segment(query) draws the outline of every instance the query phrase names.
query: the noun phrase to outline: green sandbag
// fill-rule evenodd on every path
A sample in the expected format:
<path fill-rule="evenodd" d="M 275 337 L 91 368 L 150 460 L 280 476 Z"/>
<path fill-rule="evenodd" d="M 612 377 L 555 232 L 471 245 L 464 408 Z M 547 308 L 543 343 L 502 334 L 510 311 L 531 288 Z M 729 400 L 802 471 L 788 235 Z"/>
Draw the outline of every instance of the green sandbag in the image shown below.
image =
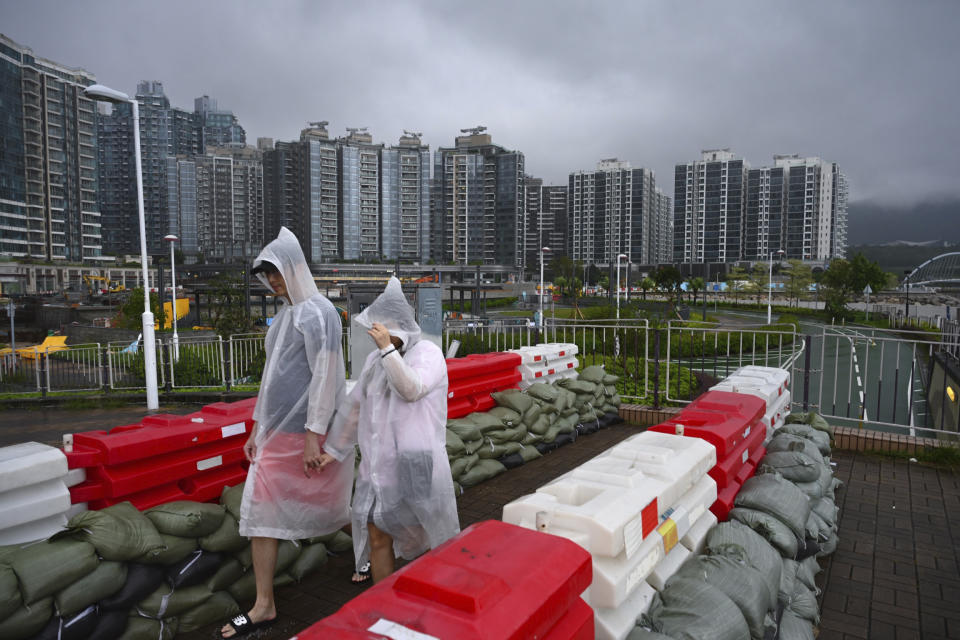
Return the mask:
<path fill-rule="evenodd" d="M 529 395 L 539 400 L 551 403 L 555 402 L 558 396 L 558 389 L 552 385 L 544 383 L 533 383 L 524 391 Z"/>
<path fill-rule="evenodd" d="M 780 474 L 786 479 L 792 482 L 810 482 L 819 478 L 820 472 L 820 463 L 812 459 L 801 451 L 775 451 L 767 453 L 762 460 L 762 464 L 770 467 Z"/>
<path fill-rule="evenodd" d="M 501 463 L 494 459 L 482 459 L 472 469 L 459 478 L 459 482 L 462 486 L 468 488 L 476 485 L 483 481 L 487 480 L 507 470 Z"/>
<path fill-rule="evenodd" d="M 143 600 L 136 605 L 136 609 L 140 614 L 156 619 L 160 619 L 172 616 L 178 616 L 209 599 L 212 593 L 205 583 L 190 587 L 175 589 L 168 584 L 164 583 Z"/>
<path fill-rule="evenodd" d="M 558 433 L 569 433 L 575 430 L 576 426 L 579 422 L 579 417 L 577 415 L 567 417 L 558 419 L 553 426 L 557 428 Z"/>
<path fill-rule="evenodd" d="M 485 432 L 485 438 L 495 444 L 505 444 L 509 442 L 520 442 L 527 434 L 527 428 L 522 424 L 512 428 L 502 428 L 498 430 L 493 430 Z"/>
<path fill-rule="evenodd" d="M 605 385 L 615 385 L 618 380 L 620 379 L 619 376 L 607 373 L 602 377 L 602 383 Z"/>
<path fill-rule="evenodd" d="M 304 546 L 300 554 L 287 570 L 287 573 L 297 582 L 301 582 L 304 577 L 317 570 L 326 564 L 328 560 L 328 553 L 325 545 L 320 543 Z"/>
<path fill-rule="evenodd" d="M 580 424 L 585 424 L 591 422 L 595 422 L 598 418 L 597 412 L 593 409 L 588 409 L 581 411 L 578 415 Z"/>
<path fill-rule="evenodd" d="M 585 368 L 579 373 L 578 380 L 585 381 L 592 383 L 602 383 L 606 373 L 602 365 L 593 365 Z"/>
<path fill-rule="evenodd" d="M 777 640 L 815 640 L 816 636 L 812 623 L 794 614 L 788 608 L 782 612 L 778 629 Z"/>
<path fill-rule="evenodd" d="M 53 615 L 53 598 L 48 597 L 33 603 L 28 607 L 24 606 L 17 609 L 10 615 L 0 618 L 0 638 L 7 640 L 19 640 L 29 638 L 41 631 Z"/>
<path fill-rule="evenodd" d="M 612 397 L 618 393 L 616 385 L 604 385 L 604 395 L 607 397 Z"/>
<path fill-rule="evenodd" d="M 561 413 L 570 407 L 572 400 L 575 395 L 562 388 L 552 384 L 552 388 L 556 391 L 557 395 L 556 399 L 552 403 L 555 408 Z"/>
<path fill-rule="evenodd" d="M 239 603 L 252 603 L 256 597 L 256 585 L 254 572 L 251 570 L 246 572 L 243 576 L 227 589 L 228 593 Z M 276 573 L 273 582 L 275 589 L 292 583 L 293 579 L 287 572 Z"/>
<path fill-rule="evenodd" d="M 9 566 L 0 564 L 0 620 L 2 620 L 18 609 L 22 604 L 22 600 L 19 589 L 19 585 L 15 573 Z"/>
<path fill-rule="evenodd" d="M 446 451 L 449 459 L 454 459 L 462 455 L 465 450 L 464 444 L 461 438 L 454 432 L 449 429 L 445 429 L 446 447 Z"/>
<path fill-rule="evenodd" d="M 669 636 L 635 626 L 630 631 L 625 640 L 675 640 Z"/>
<path fill-rule="evenodd" d="M 789 602 L 786 606 L 786 610 L 816 625 L 819 624 L 820 619 L 819 608 L 816 597 L 813 592 L 804 585 L 802 581 L 798 578 L 794 584 L 794 590 Z"/>
<path fill-rule="evenodd" d="M 542 441 L 542 435 L 527 431 L 529 432 L 527 434 L 521 442 L 521 444 L 525 446 L 535 444 L 538 442 Z"/>
<path fill-rule="evenodd" d="M 173 640 L 178 631 L 179 621 L 176 617 L 170 617 L 162 620 L 158 620 L 138 615 L 131 615 L 124 633 L 118 640 Z"/>
<path fill-rule="evenodd" d="M 503 424 L 497 416 L 484 412 L 475 412 L 468 415 L 467 419 L 474 423 L 483 436 L 489 431 L 498 430 L 505 428 Z"/>
<path fill-rule="evenodd" d="M 817 430 L 829 434 L 831 441 L 834 437 L 834 428 L 822 416 L 812 411 L 808 413 L 792 413 L 786 416 L 784 420 L 785 424 L 806 424 Z"/>
<path fill-rule="evenodd" d="M 125 563 L 109 561 L 103 561 L 91 572 L 68 586 L 55 595 L 56 607 L 59 615 L 68 617 L 103 599 L 119 591 L 124 585 L 127 575 L 127 567 Z"/>
<path fill-rule="evenodd" d="M 511 455 L 519 452 L 523 445 L 519 442 L 515 441 L 499 444 L 489 442 L 479 449 L 476 454 L 482 460 L 497 459 L 507 455 Z"/>
<path fill-rule="evenodd" d="M 226 512 L 224 507 L 220 505 L 190 501 L 175 501 L 151 508 L 144 513 L 153 523 L 161 534 L 183 537 L 190 537 L 197 538 L 209 535 L 218 530 Z"/>
<path fill-rule="evenodd" d="M 478 437 L 473 440 L 464 440 L 465 452 L 466 455 L 471 455 L 475 454 L 477 450 L 483 446 L 483 439 L 479 435 L 479 431 L 477 433 Z"/>
<path fill-rule="evenodd" d="M 767 445 L 767 453 L 781 452 L 786 451 L 794 451 L 803 453 L 816 462 L 822 464 L 826 464 L 824 458 L 816 444 L 812 441 L 797 435 L 784 432 L 781 428 Z"/>
<path fill-rule="evenodd" d="M 671 580 L 670 586 L 654 596 L 647 613 L 640 617 L 640 625 L 654 631 L 685 640 L 743 640 L 750 637 L 750 631 L 746 621 L 738 606 L 720 590 L 708 583 L 686 579 Z"/>
<path fill-rule="evenodd" d="M 609 402 L 614 405 L 618 407 L 622 404 L 622 400 L 619 394 L 616 394 L 609 398 Z"/>
<path fill-rule="evenodd" d="M 499 418 L 505 427 L 513 427 L 520 424 L 522 416 L 516 411 L 507 407 L 498 406 L 489 410 L 487 413 L 496 417 Z"/>
<path fill-rule="evenodd" d="M 19 580 L 19 589 L 24 605 L 29 606 L 42 599 L 52 595 L 62 588 L 80 579 L 94 571 L 99 563 L 94 547 L 90 544 L 79 540 L 64 539 L 44 541 L 24 547 L 14 556 L 8 559 L 11 567 Z"/>
<path fill-rule="evenodd" d="M 127 501 L 98 511 L 85 511 L 73 517 L 67 525 L 67 531 L 55 534 L 55 538 L 69 536 L 88 542 L 93 545 L 102 559 L 112 561 L 133 561 L 153 551 L 160 551 L 163 546 L 163 541 L 157 529 L 149 519 Z"/>
<path fill-rule="evenodd" d="M 595 383 L 580 379 L 576 380 L 569 379 L 561 385 L 568 390 L 573 392 L 579 396 L 584 394 L 592 396 L 595 392 L 597 387 Z M 562 384 L 559 381 L 558 384 Z"/>
<path fill-rule="evenodd" d="M 446 426 L 447 430 L 458 436 L 465 444 L 469 441 L 474 441 L 480 439 L 481 435 L 475 423 L 467 418 L 449 419 Z"/>
<path fill-rule="evenodd" d="M 830 441 L 830 436 L 823 431 L 819 431 L 808 425 L 804 424 L 785 424 L 777 431 L 780 433 L 795 435 L 805 438 L 815 443 L 818 449 L 823 456 L 829 456 L 831 452 Z"/>
<path fill-rule="evenodd" d="M 538 435 L 543 435 L 551 425 L 547 416 L 541 415 L 536 420 L 531 423 L 525 423 L 528 432 Z"/>
<path fill-rule="evenodd" d="M 521 421 L 525 424 L 530 425 L 543 415 L 543 408 L 537 401 L 533 401 L 529 408 L 522 414 Z"/>
<path fill-rule="evenodd" d="M 224 552 L 231 553 L 240 551 L 249 544 L 248 538 L 240 535 L 238 529 L 238 522 L 232 514 L 227 512 L 218 530 L 207 536 L 201 537 L 198 541 L 200 548 L 206 551 L 215 552 Z"/>
<path fill-rule="evenodd" d="M 353 548 L 351 536 L 342 530 L 337 531 L 323 536 L 318 536 L 302 541 L 305 545 L 320 543 L 324 544 L 329 552 L 338 553 L 349 550 Z"/>
<path fill-rule="evenodd" d="M 225 590 L 244 575 L 244 568 L 236 558 L 227 558 L 220 566 L 216 573 L 207 580 L 204 584 L 211 592 L 216 592 Z"/>
<path fill-rule="evenodd" d="M 190 537 L 181 537 L 164 534 L 159 534 L 163 545 L 161 549 L 151 551 L 135 560 L 146 564 L 165 565 L 174 564 L 181 561 L 198 548 L 198 539 Z"/>
<path fill-rule="evenodd" d="M 604 403 L 600 409 L 601 413 L 605 415 L 618 412 L 619 408 L 618 406 L 610 403 Z"/>
<path fill-rule="evenodd" d="M 475 465 L 480 458 L 476 453 L 472 455 L 459 457 L 450 463 L 451 473 L 452 477 L 456 479 Z"/>
<path fill-rule="evenodd" d="M 225 487 L 221 493 L 220 504 L 225 507 L 230 514 L 239 522 L 241 515 L 240 513 L 243 493 L 245 483 L 241 483 L 232 487 Z"/>
<path fill-rule="evenodd" d="M 776 603 L 781 578 L 782 558 L 778 551 L 766 540 L 751 528 L 735 520 L 732 520 L 718 524 L 708 531 L 705 542 L 704 555 L 721 555 L 745 562 L 754 568 L 764 578 L 769 602 Z"/>
<path fill-rule="evenodd" d="M 542 442 L 547 443 L 552 443 L 560 433 L 560 427 L 556 425 L 550 427 L 544 435 L 543 434 Z"/>
<path fill-rule="evenodd" d="M 221 591 L 214 594 L 204 602 L 186 612 L 179 617 L 178 633 L 187 633 L 198 630 L 204 627 L 223 620 L 227 620 L 241 613 L 241 608 L 233 597 L 227 591 Z"/>
<path fill-rule="evenodd" d="M 575 400 L 574 405 L 578 411 L 593 405 L 593 395 L 589 393 L 577 393 L 575 396 Z"/>
<path fill-rule="evenodd" d="M 302 549 L 303 543 L 298 541 L 286 540 L 281 540 L 278 544 L 276 567 L 274 575 L 278 575 L 294 562 Z M 235 556 L 245 570 L 252 568 L 252 547 L 248 547 Z"/>
<path fill-rule="evenodd" d="M 519 454 L 524 461 L 526 463 L 536 459 L 542 457 L 540 451 L 533 446 L 525 446 L 520 450 Z"/>
<path fill-rule="evenodd" d="M 828 525 L 832 527 L 836 526 L 839 510 L 834 501 L 827 498 L 820 498 L 815 500 L 811 500 L 811 507 L 814 512 L 825 521 Z"/>
<path fill-rule="evenodd" d="M 790 528 L 776 517 L 763 511 L 742 507 L 736 507 L 729 512 L 729 518 L 745 524 L 759 534 L 786 558 L 795 558 L 799 547 L 799 540 Z"/>
<path fill-rule="evenodd" d="M 808 497 L 792 483 L 775 474 L 765 474 L 748 478 L 737 494 L 734 501 L 735 506 L 759 510 L 775 516 L 792 530 L 798 539 L 803 540 L 806 523 L 811 509 Z"/>
<path fill-rule="evenodd" d="M 523 415 L 529 410 L 534 403 L 534 399 L 530 396 L 518 390 L 507 390 L 505 391 L 492 393 L 491 396 L 498 405 L 507 407 Z"/>

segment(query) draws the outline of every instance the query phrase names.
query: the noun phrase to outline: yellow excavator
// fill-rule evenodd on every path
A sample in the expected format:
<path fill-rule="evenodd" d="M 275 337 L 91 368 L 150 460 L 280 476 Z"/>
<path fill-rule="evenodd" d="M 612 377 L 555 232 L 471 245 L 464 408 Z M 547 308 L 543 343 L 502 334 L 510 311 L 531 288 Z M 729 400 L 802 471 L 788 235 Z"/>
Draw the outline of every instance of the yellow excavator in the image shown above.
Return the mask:
<path fill-rule="evenodd" d="M 102 276 L 83 275 L 83 280 L 87 288 L 89 296 L 96 296 L 120 293 L 127 290 L 122 284 L 112 282 L 109 278 Z"/>

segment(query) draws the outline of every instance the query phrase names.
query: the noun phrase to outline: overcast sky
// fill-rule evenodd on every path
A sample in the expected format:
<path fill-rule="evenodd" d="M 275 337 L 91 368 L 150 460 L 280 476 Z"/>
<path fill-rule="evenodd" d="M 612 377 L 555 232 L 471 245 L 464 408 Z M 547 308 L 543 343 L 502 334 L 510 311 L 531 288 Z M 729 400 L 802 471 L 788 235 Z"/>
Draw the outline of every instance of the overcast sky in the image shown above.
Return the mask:
<path fill-rule="evenodd" d="M 460 128 L 486 124 L 496 143 L 525 153 L 528 173 L 564 185 L 570 171 L 593 168 L 599 159 L 613 157 L 656 170 L 658 185 L 673 196 L 673 165 L 698 159 L 701 149 L 728 147 L 755 167 L 771 165 L 774 153 L 796 153 L 838 162 L 851 181 L 851 199 L 901 203 L 960 196 L 960 44 L 960 2 L 949 0 L 886 0 L 775 2 L 488 0 L 481 2 L 433 1 L 329 2 L 190 0 L 136 1 L 0 0 L 0 32 L 49 59 L 93 72 L 102 83 L 133 95 L 138 79 L 161 80 L 173 105 L 193 110 L 193 99 L 206 93 L 237 115 L 252 145 L 259 136 L 294 140 L 309 120 L 329 120 L 332 135 L 342 135 L 347 126 L 367 126 L 377 142 L 395 143 L 404 128 L 422 132 L 430 147 L 451 146 Z"/>

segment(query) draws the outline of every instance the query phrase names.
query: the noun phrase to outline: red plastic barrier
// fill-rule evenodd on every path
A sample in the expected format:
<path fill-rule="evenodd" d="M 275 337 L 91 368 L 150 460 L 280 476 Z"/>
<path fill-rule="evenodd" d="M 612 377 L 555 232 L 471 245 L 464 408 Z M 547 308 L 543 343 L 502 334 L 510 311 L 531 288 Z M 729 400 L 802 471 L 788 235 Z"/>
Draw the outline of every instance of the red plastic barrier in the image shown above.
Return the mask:
<path fill-rule="evenodd" d="M 493 391 L 509 388 L 516 388 L 522 377 L 519 371 L 515 369 L 510 371 L 503 371 L 490 374 L 465 378 L 448 382 L 448 400 L 478 394 L 488 394 Z"/>
<path fill-rule="evenodd" d="M 344 605 L 338 612 L 297 634 L 299 640 L 326 638 L 377 638 L 370 628 L 382 620 L 438 638 L 463 640 L 480 639 L 518 640 L 532 638 L 564 639 L 593 637 L 592 612 L 589 616 L 580 597 L 592 579 L 591 555 L 577 545 L 564 539 L 497 521 L 486 521 L 471 526 L 456 537 L 403 568 Z"/>
<path fill-rule="evenodd" d="M 748 417 L 737 413 L 722 411 L 706 411 L 688 407 L 672 418 L 660 424 L 652 426 L 648 430 L 703 439 L 714 445 L 717 450 L 717 459 L 721 460 L 732 454 L 756 429 L 757 421 L 750 422 Z"/>
<path fill-rule="evenodd" d="M 484 375 L 517 369 L 522 360 L 519 354 L 504 352 L 495 352 L 483 354 L 473 354 L 460 358 L 451 358 L 446 360 L 448 379 L 451 382 L 465 378 Z"/>
<path fill-rule="evenodd" d="M 717 463 L 708 473 L 717 483 L 718 490 L 724 488 L 732 483 L 737 482 L 735 479 L 748 464 L 751 457 L 757 449 L 761 447 L 766 434 L 766 427 L 762 423 L 752 428 L 747 438 L 740 443 L 728 456 Z"/>
<path fill-rule="evenodd" d="M 736 483 L 732 483 L 723 489 L 718 491 L 718 497 L 715 503 L 710 507 L 710 511 L 722 522 L 727 520 L 730 511 L 733 507 L 735 498 L 742 485 Z"/>
<path fill-rule="evenodd" d="M 736 476 L 736 482 L 742 485 L 751 477 L 755 474 L 760 462 L 766 454 L 766 449 L 764 446 L 760 446 L 753 451 L 750 456 L 747 463 Z"/>
<path fill-rule="evenodd" d="M 766 411 L 765 401 L 752 395 L 722 391 L 708 391 L 697 398 L 683 411 L 695 409 L 707 411 L 719 411 L 740 416 L 746 419 L 746 424 L 754 424 L 762 419 Z"/>

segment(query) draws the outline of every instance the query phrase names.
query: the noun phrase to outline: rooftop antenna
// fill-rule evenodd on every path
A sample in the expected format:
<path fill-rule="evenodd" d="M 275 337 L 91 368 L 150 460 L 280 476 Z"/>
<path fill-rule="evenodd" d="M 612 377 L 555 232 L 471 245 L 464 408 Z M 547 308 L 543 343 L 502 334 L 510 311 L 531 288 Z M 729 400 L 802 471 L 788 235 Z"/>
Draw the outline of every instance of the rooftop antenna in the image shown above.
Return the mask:
<path fill-rule="evenodd" d="M 412 132 L 405 129 L 403 131 L 404 135 L 414 137 L 419 139 L 422 138 L 423 134 L 422 132 Z"/>
<path fill-rule="evenodd" d="M 487 127 L 483 125 L 479 125 L 472 128 L 468 128 L 460 129 L 461 133 L 467 133 L 471 135 L 477 135 L 487 130 Z"/>
<path fill-rule="evenodd" d="M 329 123 L 329 121 L 314 121 L 307 123 L 312 127 L 326 128 Z"/>
<path fill-rule="evenodd" d="M 346 129 L 351 135 L 357 133 L 367 133 L 368 127 L 346 127 Z"/>

